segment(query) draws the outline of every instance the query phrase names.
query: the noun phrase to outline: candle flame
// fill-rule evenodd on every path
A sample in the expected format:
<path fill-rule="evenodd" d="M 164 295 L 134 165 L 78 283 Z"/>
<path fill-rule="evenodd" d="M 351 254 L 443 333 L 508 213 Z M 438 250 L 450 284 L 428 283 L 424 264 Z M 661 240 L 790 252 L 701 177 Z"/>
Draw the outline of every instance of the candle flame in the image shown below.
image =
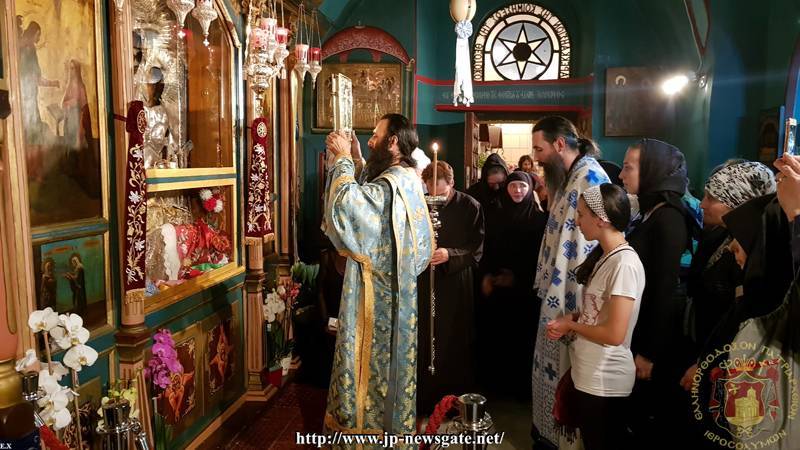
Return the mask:
<path fill-rule="evenodd" d="M 439 144 L 436 142 L 435 141 L 432 145 L 432 148 L 433 152 L 438 152 L 439 148 Z"/>

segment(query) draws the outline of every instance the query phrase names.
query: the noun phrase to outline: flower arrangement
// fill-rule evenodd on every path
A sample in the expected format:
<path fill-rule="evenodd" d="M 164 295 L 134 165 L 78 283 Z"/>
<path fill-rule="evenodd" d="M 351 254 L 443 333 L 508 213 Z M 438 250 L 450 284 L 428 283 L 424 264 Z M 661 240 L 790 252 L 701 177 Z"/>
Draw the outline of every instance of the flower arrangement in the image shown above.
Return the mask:
<path fill-rule="evenodd" d="M 291 361 L 291 354 L 293 346 L 291 328 L 291 313 L 302 286 L 291 279 L 280 281 L 276 288 L 267 295 L 263 307 L 263 317 L 267 324 L 267 331 L 269 343 L 269 368 L 275 371 L 279 366 L 284 375 L 288 372 Z"/>
<path fill-rule="evenodd" d="M 164 397 L 175 380 L 180 380 L 183 375 L 184 369 L 178 358 L 175 342 L 169 330 L 160 328 L 153 336 L 153 344 L 151 350 L 152 356 L 148 362 L 144 373 L 145 379 L 149 381 L 149 393 L 153 406 L 153 430 L 156 449 L 167 449 L 173 433 L 165 417 L 158 411 L 160 398 Z"/>
<path fill-rule="evenodd" d="M 16 371 L 23 373 L 38 372 L 38 381 L 39 389 L 37 403 L 40 409 L 38 413 L 45 425 L 55 430 L 60 430 L 68 426 L 72 421 L 72 417 L 67 407 L 70 401 L 74 401 L 75 411 L 79 410 L 77 391 L 79 387 L 78 374 L 84 366 L 92 366 L 98 358 L 98 353 L 91 347 L 86 344 L 90 337 L 90 333 L 83 325 L 83 318 L 76 314 L 59 314 L 49 307 L 42 310 L 33 311 L 28 317 L 28 325 L 33 333 L 42 333 L 47 360 L 46 365 L 41 362 L 35 349 L 28 349 L 23 357 L 16 362 Z M 66 351 L 61 362 L 53 361 L 52 354 L 51 338 L 59 349 Z M 71 374 L 71 388 L 59 384 L 66 374 Z M 80 417 L 76 414 L 78 441 L 82 443 Z M 53 446 L 58 442 L 51 442 Z"/>
<path fill-rule="evenodd" d="M 152 357 L 148 362 L 145 372 L 145 378 L 151 380 L 153 387 L 150 392 L 154 397 L 170 385 L 173 374 L 179 374 L 183 371 L 183 367 L 179 361 L 174 341 L 169 330 L 161 329 L 155 333 L 153 337 L 154 341 L 152 348 Z"/>
<path fill-rule="evenodd" d="M 224 203 L 221 197 L 221 193 L 218 189 L 213 191 L 210 189 L 201 189 L 199 193 L 200 198 L 202 202 L 203 208 L 209 213 L 221 213 L 224 207 Z"/>

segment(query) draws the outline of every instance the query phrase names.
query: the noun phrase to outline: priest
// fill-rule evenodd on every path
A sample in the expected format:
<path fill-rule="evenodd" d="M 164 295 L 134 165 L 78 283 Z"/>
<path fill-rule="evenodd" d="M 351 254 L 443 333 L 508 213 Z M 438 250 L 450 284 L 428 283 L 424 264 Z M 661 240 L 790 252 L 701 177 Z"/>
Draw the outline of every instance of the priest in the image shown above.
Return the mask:
<path fill-rule="evenodd" d="M 331 381 L 324 425 L 328 432 L 361 433 L 411 433 L 415 431 L 417 342 L 417 277 L 429 263 L 434 246 L 432 225 L 411 154 L 418 144 L 418 138 L 408 119 L 398 114 L 386 114 L 378 123 L 368 144 L 371 151 L 365 167 L 366 181 L 360 185 L 355 179 L 355 167 L 351 154 L 351 141 L 341 133 L 331 133 L 326 140 L 328 155 L 323 229 L 339 253 L 347 257 Z"/>

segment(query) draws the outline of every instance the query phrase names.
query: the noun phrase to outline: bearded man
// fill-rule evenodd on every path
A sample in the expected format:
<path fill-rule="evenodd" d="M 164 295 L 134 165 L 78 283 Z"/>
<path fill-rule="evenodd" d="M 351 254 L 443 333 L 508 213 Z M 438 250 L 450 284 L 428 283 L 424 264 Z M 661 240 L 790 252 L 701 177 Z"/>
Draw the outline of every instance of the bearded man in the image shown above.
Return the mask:
<path fill-rule="evenodd" d="M 593 155 L 599 152 L 592 140 L 579 137 L 576 127 L 568 120 L 559 116 L 551 116 L 539 120 L 533 128 L 532 144 L 536 159 L 543 165 L 550 204 L 550 215 L 540 249 L 534 286 L 541 303 L 532 375 L 533 423 L 534 438 L 561 449 L 570 448 L 572 439 L 557 431 L 553 421 L 553 407 L 557 383 L 569 367 L 569 358 L 567 346 L 558 341 L 546 339 L 544 324 L 560 316 L 577 311 L 582 295 L 582 286 L 576 280 L 575 271 L 595 246 L 597 241 L 586 241 L 577 226 L 577 204 L 584 190 L 596 185 L 609 182 L 608 176 Z"/>
<path fill-rule="evenodd" d="M 364 169 L 364 183 L 355 181 L 356 169 L 351 152 L 351 141 L 340 133 L 331 133 L 326 140 L 328 157 L 323 229 L 339 253 L 347 257 L 333 366 L 325 420 L 325 430 L 349 433 L 411 433 L 415 431 L 416 405 L 417 323 L 417 277 L 427 267 L 433 252 L 433 231 L 423 193 L 411 154 L 418 144 L 417 134 L 406 118 L 398 114 L 387 114 L 379 121 L 369 142 L 370 154 Z"/>

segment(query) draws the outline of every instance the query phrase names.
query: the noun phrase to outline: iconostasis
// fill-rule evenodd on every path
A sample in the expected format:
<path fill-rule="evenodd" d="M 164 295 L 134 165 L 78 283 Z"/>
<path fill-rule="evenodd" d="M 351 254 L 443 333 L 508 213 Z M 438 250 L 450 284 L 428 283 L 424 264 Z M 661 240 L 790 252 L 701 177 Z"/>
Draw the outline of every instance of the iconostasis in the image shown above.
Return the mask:
<path fill-rule="evenodd" d="M 30 313 L 50 308 L 57 314 L 78 314 L 91 337 L 85 343 L 97 353 L 96 361 L 79 370 L 74 381 L 81 399 L 68 407 L 73 418 L 78 407 L 82 432 L 77 434 L 78 419 L 57 433 L 71 448 L 101 448 L 96 429 L 100 400 L 117 381 L 137 383 L 141 417 L 159 417 L 142 423 L 152 437 L 154 422 L 165 428 L 164 448 L 183 448 L 197 438 L 210 423 L 240 401 L 264 360 L 248 361 L 247 353 L 263 354 L 263 348 L 244 348 L 251 341 L 245 328 L 247 251 L 254 226 L 270 232 L 256 235 L 262 244 L 272 242 L 282 210 L 271 194 L 280 175 L 277 109 L 278 89 L 271 87 L 262 92 L 257 109 L 244 74 L 248 2 L 229 0 L 0 0 L 2 53 L 0 93 L 9 92 L 10 115 L 1 117 L 0 215 L 2 284 L 10 333 L 15 335 L 17 358 L 32 348 L 43 359 L 48 350 L 56 362 L 65 359 L 65 350 L 27 326 Z M 153 355 L 153 334 L 160 330 L 169 330 L 180 366 L 165 388 L 154 389 L 143 373 Z M 263 275 L 263 253 L 250 258 L 252 270 Z M 263 110 L 263 128 L 250 130 L 256 110 Z M 256 285 L 246 290 L 260 292 L 264 275 L 252 277 Z M 260 320 L 250 318 L 256 334 L 263 333 Z M 251 346 L 263 346 L 263 341 L 254 340 Z"/>

